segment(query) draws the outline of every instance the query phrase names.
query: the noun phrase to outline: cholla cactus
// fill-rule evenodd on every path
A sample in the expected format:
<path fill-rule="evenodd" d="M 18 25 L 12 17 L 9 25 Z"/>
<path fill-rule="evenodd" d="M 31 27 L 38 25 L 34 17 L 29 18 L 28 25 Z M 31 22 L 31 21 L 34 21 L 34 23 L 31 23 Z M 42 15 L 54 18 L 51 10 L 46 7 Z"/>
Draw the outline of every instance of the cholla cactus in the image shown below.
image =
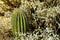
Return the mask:
<path fill-rule="evenodd" d="M 14 38 L 15 37 L 21 38 L 19 36 L 20 33 L 26 33 L 27 22 L 26 21 L 26 17 L 23 10 L 16 9 L 13 13 L 12 18 L 13 31 Z M 18 40 L 18 39 L 17 38 L 17 40 Z"/>

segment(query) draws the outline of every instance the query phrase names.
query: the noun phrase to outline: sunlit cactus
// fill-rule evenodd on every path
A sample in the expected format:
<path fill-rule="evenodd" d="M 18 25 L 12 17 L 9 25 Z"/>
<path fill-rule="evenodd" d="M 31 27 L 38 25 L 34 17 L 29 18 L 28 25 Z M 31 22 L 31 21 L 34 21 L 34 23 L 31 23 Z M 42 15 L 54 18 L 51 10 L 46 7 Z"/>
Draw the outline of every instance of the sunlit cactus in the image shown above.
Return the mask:
<path fill-rule="evenodd" d="M 14 37 L 19 37 L 20 32 L 21 33 L 25 34 L 23 33 L 26 33 L 27 21 L 25 13 L 23 10 L 16 9 L 13 13 L 12 17 L 11 21 L 12 20 L 13 32 Z M 18 40 L 18 39 L 17 38 L 17 40 Z"/>

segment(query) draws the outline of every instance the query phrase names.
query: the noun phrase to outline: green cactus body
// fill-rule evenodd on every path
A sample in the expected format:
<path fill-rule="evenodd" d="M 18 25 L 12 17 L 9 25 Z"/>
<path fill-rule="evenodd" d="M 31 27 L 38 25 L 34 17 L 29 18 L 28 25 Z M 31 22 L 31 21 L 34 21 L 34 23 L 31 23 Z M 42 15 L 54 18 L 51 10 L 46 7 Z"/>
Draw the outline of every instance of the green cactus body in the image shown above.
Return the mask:
<path fill-rule="evenodd" d="M 13 33 L 14 37 L 18 36 L 19 33 L 26 33 L 26 29 L 27 25 L 26 15 L 25 15 L 23 10 L 16 10 L 13 12 L 12 19 L 13 31 Z"/>

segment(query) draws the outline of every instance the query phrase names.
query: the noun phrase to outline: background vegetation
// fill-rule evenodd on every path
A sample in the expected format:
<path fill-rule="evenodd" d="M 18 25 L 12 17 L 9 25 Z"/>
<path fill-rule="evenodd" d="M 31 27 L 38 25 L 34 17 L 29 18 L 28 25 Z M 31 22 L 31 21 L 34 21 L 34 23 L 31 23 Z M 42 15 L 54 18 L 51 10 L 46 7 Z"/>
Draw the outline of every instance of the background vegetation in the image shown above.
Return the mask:
<path fill-rule="evenodd" d="M 21 40 L 25 40 L 23 39 L 28 40 L 59 40 L 60 38 L 60 0 L 0 0 L 0 33 L 1 37 L 0 35 L 0 40 L 11 40 L 15 39 L 16 40 L 16 38 L 14 38 L 12 30 L 12 26 L 13 27 L 11 23 L 11 18 L 14 12 L 14 10 L 20 9 L 18 10 L 22 9 L 25 13 L 27 17 L 25 18 L 27 18 L 28 26 L 27 30 L 27 34 L 21 34 L 20 37 L 21 35 Z M 15 12 L 16 12 L 16 11 L 15 10 Z"/>

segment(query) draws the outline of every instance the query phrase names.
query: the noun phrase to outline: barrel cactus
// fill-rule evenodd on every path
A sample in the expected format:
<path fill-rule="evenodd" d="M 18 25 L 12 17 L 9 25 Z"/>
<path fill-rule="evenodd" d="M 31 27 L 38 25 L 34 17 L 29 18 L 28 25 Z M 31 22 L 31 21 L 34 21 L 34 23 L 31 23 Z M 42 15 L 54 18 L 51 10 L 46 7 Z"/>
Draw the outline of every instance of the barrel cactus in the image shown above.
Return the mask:
<path fill-rule="evenodd" d="M 22 34 L 26 33 L 27 21 L 25 13 L 23 10 L 16 9 L 13 13 L 12 17 L 11 21 L 12 20 L 13 32 L 14 37 L 16 37 L 20 38 L 19 35 L 20 33 L 24 33 Z M 17 40 L 18 40 L 18 39 L 17 38 Z"/>

